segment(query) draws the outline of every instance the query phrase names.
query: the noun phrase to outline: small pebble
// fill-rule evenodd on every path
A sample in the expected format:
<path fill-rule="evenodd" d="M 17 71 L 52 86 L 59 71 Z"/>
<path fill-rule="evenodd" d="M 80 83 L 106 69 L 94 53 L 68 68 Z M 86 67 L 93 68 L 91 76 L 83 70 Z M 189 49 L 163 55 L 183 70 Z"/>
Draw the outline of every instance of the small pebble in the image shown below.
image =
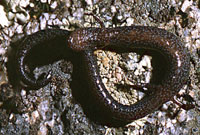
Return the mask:
<path fill-rule="evenodd" d="M 55 0 L 51 5 L 50 7 L 53 9 L 55 9 L 57 6 L 57 2 Z"/>
<path fill-rule="evenodd" d="M 37 110 L 35 111 L 33 111 L 31 115 L 31 120 L 32 118 L 31 122 L 33 125 L 40 116 Z"/>
<path fill-rule="evenodd" d="M 42 3 L 47 3 L 47 0 L 41 0 Z"/>
<path fill-rule="evenodd" d="M 181 8 L 182 12 L 185 12 L 188 7 L 192 5 L 193 1 L 185 0 L 184 3 L 183 3 Z"/>
<path fill-rule="evenodd" d="M 178 121 L 181 122 L 185 121 L 187 117 L 187 112 L 185 110 L 181 110 L 177 117 Z"/>
<path fill-rule="evenodd" d="M 0 5 L 0 24 L 2 27 L 9 26 L 9 22 L 6 16 L 6 13 L 4 11 L 4 7 Z"/>
<path fill-rule="evenodd" d="M 28 15 L 25 16 L 25 15 L 21 13 L 17 13 L 16 15 L 17 19 L 18 19 L 25 24 L 30 18 L 30 16 Z"/>

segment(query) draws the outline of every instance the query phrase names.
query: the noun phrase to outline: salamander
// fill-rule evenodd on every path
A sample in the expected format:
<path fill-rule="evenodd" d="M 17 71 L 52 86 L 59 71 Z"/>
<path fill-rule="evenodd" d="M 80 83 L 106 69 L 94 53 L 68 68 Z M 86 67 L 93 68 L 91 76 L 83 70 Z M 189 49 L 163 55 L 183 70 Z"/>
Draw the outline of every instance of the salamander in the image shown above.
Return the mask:
<path fill-rule="evenodd" d="M 63 58 L 63 52 L 67 53 L 67 51 L 65 47 L 66 37 L 69 36 L 70 32 L 65 30 L 57 29 L 45 29 L 47 30 L 42 30 L 37 32 L 30 35 L 25 36 L 24 38 L 17 42 L 17 48 L 14 60 L 16 68 L 17 73 L 16 73 L 19 78 L 20 82 L 25 89 L 38 89 L 48 84 L 50 80 L 50 79 L 47 74 L 43 75 L 40 76 L 39 79 L 35 79 L 31 73 L 30 73 L 34 68 L 30 71 L 26 71 L 27 69 L 27 64 L 28 62 L 33 65 L 44 65 L 40 62 L 44 62 L 47 64 L 50 63 L 45 61 L 53 61 L 57 59 L 57 60 Z M 9 69 L 12 70 L 14 69 Z"/>
<path fill-rule="evenodd" d="M 34 47 L 41 45 L 41 42 L 45 42 L 49 43 L 51 39 L 58 37 L 62 38 L 63 42 L 60 46 L 54 45 L 55 48 L 65 45 L 66 55 L 70 61 L 71 60 L 74 65 L 74 70 L 72 76 L 72 81 L 71 85 L 72 89 L 87 89 L 88 98 L 90 98 L 91 107 L 89 109 L 97 110 L 94 112 L 101 112 L 110 122 L 103 123 L 109 125 L 115 125 L 115 123 L 128 123 L 132 121 L 143 117 L 157 110 L 161 105 L 170 100 L 176 95 L 186 82 L 189 76 L 190 64 L 190 55 L 188 50 L 182 43 L 178 37 L 171 33 L 159 28 L 146 26 L 131 26 L 127 27 L 105 28 L 80 28 L 71 32 L 64 30 L 49 30 L 41 31 L 27 37 L 19 46 L 16 57 L 17 61 L 17 71 L 23 83 L 33 88 L 39 88 L 46 85 L 50 80 L 45 77 L 43 77 L 38 80 L 32 77 L 25 71 L 26 57 Z M 146 88 L 151 91 L 140 100 L 132 105 L 124 105 L 116 101 L 108 92 L 100 76 L 96 58 L 93 52 L 98 49 L 106 50 L 107 49 L 118 52 L 131 52 L 135 49 L 153 50 L 161 54 L 165 58 L 167 69 L 167 73 L 163 78 L 161 83 L 156 85 L 152 84 L 147 84 L 141 87 Z M 48 51 L 48 46 L 44 48 Z M 138 88 L 142 86 L 138 86 Z"/>

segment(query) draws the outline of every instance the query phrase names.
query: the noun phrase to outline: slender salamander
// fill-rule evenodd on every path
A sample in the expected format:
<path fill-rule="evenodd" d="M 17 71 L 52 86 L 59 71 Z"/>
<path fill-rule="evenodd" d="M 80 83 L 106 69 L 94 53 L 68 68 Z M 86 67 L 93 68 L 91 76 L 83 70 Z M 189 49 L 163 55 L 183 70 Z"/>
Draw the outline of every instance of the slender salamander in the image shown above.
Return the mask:
<path fill-rule="evenodd" d="M 165 30 L 154 27 L 142 26 L 132 26 L 128 27 L 106 28 L 79 28 L 72 32 L 66 31 L 67 30 L 51 29 L 43 30 L 31 35 L 27 36 L 19 45 L 16 56 L 17 71 L 23 84 L 28 87 L 37 89 L 47 84 L 51 80 L 43 76 L 38 80 L 31 76 L 26 70 L 26 57 L 31 54 L 31 50 L 36 47 L 48 50 L 52 46 L 51 48 L 59 48 L 66 51 L 61 54 L 66 56 L 74 64 L 74 68 L 71 85 L 72 89 L 78 87 L 83 89 L 87 89 L 89 97 L 91 95 L 92 109 L 97 111 L 95 112 L 101 111 L 111 122 L 107 124 L 112 126 L 112 123 L 127 123 L 145 116 L 151 113 L 160 107 L 161 105 L 170 100 L 176 95 L 186 82 L 189 75 L 190 63 L 190 56 L 188 51 L 177 37 L 173 34 Z M 136 49 L 143 49 L 156 51 L 163 55 L 166 61 L 167 70 L 167 74 L 159 85 L 146 84 L 144 87 L 151 90 L 150 94 L 146 94 L 143 98 L 137 102 L 131 105 L 124 105 L 114 100 L 105 87 L 99 74 L 99 70 L 97 64 L 97 60 L 93 52 L 98 49 L 104 50 L 107 48 L 111 48 L 115 51 L 119 50 L 123 50 L 123 52 L 130 52 Z M 57 37 L 63 41 L 59 44 L 53 44 L 47 45 Z M 78 82 L 79 86 L 76 86 Z"/>

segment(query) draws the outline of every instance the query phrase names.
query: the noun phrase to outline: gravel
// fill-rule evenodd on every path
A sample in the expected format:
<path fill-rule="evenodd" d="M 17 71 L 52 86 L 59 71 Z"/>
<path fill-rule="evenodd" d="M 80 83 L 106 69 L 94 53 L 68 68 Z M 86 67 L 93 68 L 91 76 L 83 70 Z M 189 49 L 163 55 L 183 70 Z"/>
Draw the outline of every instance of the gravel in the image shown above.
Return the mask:
<path fill-rule="evenodd" d="M 1 92 L 0 97 L 0 134 L 33 134 L 44 135 L 48 134 L 69 135 L 75 135 L 79 134 L 88 135 L 111 135 L 115 134 L 119 135 L 123 134 L 127 135 L 144 134 L 155 134 L 166 135 L 171 134 L 196 135 L 200 134 L 200 101 L 200 27 L 200 0 L 184 0 L 180 1 L 174 0 L 159 1 L 155 0 L 147 1 L 127 0 L 129 1 L 115 0 L 110 1 L 92 0 L 87 0 L 83 1 L 75 0 L 36 0 L 4 0 L 0 2 L 0 88 Z M 104 23 L 105 27 L 129 26 L 133 25 L 154 26 L 165 29 L 177 35 L 184 43 L 191 53 L 191 63 L 190 80 L 189 85 L 184 86 L 180 93 L 186 93 L 192 97 L 194 101 L 190 101 L 195 104 L 195 108 L 190 110 L 183 110 L 174 103 L 170 101 L 165 104 L 157 111 L 141 119 L 132 122 L 124 127 L 116 128 L 112 128 L 100 125 L 88 119 L 84 113 L 80 105 L 73 97 L 69 85 L 73 71 L 73 65 L 69 62 L 62 60 L 38 69 L 34 72 L 40 72 L 52 70 L 55 81 L 38 90 L 27 92 L 21 89 L 12 89 L 8 82 L 6 65 L 7 59 L 7 53 L 10 47 L 10 43 L 26 35 L 55 25 L 63 29 L 73 30 L 77 27 L 100 27 L 100 25 L 92 16 L 84 15 L 84 13 L 93 13 Z M 95 52 L 98 58 L 98 63 L 103 81 L 111 95 L 118 101 L 124 104 L 133 104 L 138 98 L 142 98 L 143 94 L 130 90 L 117 89 L 116 84 L 133 84 L 137 82 L 144 83 L 148 83 L 153 69 L 151 65 L 151 57 L 147 55 L 143 56 L 135 53 L 120 54 L 99 50 Z M 184 103 L 189 103 L 183 97 L 178 100 Z"/>

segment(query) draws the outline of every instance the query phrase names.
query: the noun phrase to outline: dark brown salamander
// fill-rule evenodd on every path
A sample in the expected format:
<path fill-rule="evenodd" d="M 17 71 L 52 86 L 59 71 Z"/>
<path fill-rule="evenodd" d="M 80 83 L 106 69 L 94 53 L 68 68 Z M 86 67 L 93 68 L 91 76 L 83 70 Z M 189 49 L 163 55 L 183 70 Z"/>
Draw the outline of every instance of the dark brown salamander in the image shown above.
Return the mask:
<path fill-rule="evenodd" d="M 67 53 L 67 51 L 65 46 L 67 39 L 65 39 L 69 36 L 70 32 L 65 30 L 57 29 L 46 29 L 48 30 L 43 30 L 27 36 L 21 40 L 18 44 L 19 44 L 16 54 L 16 63 L 17 73 L 24 88 L 31 89 L 37 89 L 48 84 L 51 78 L 47 78 L 47 75 L 42 77 L 38 77 L 42 79 L 35 79 L 31 74 L 26 71 L 26 63 L 31 60 L 33 60 L 33 56 L 36 62 L 37 61 L 42 61 L 43 57 L 45 57 L 45 61 L 53 61 L 56 59 L 62 58 L 63 54 L 63 52 Z M 37 54 L 39 55 L 33 55 L 35 54 L 33 53 Z M 44 53 L 46 54 L 44 56 L 43 52 Z M 28 57 L 32 57 L 32 59 L 30 58 Z M 45 63 L 48 64 L 49 62 Z M 56 57 L 51 57 L 54 56 Z"/>
<path fill-rule="evenodd" d="M 74 55 L 74 58 L 69 58 L 75 66 L 71 86 L 73 88 L 87 89 L 88 93 L 88 99 L 90 95 L 91 109 L 102 112 L 103 115 L 111 121 L 110 125 L 112 126 L 112 122 L 126 123 L 143 117 L 159 108 L 162 104 L 172 99 L 180 90 L 188 79 L 190 66 L 189 62 L 190 56 L 188 51 L 177 37 L 173 34 L 161 29 L 153 27 L 137 26 L 133 26 L 129 27 L 107 28 L 81 28 L 71 32 L 61 30 L 56 33 L 53 37 L 58 36 L 65 36 L 66 40 L 65 44 L 68 51 L 66 55 Z M 139 101 L 129 106 L 127 105 L 123 105 L 114 100 L 108 92 L 102 82 L 97 65 L 96 58 L 93 53 L 94 50 L 101 49 L 105 49 L 107 48 L 111 48 L 115 51 L 122 50 L 122 52 L 130 52 L 138 48 L 157 51 L 163 55 L 166 61 L 167 70 L 167 74 L 159 85 L 154 85 L 148 84 L 144 87 L 152 91 L 148 94 L 147 94 Z M 29 51 L 43 40 L 47 42 L 49 37 L 52 37 L 51 32 L 54 33 L 54 30 L 46 30 L 27 37 L 21 45 L 18 51 L 17 56 L 18 71 L 24 84 L 38 88 L 46 85 L 50 80 L 43 78 L 43 80 L 38 81 L 35 79 L 30 77 L 29 74 L 24 71 L 25 64 L 24 60 L 29 53 Z M 74 86 L 78 84 L 80 86 Z"/>

